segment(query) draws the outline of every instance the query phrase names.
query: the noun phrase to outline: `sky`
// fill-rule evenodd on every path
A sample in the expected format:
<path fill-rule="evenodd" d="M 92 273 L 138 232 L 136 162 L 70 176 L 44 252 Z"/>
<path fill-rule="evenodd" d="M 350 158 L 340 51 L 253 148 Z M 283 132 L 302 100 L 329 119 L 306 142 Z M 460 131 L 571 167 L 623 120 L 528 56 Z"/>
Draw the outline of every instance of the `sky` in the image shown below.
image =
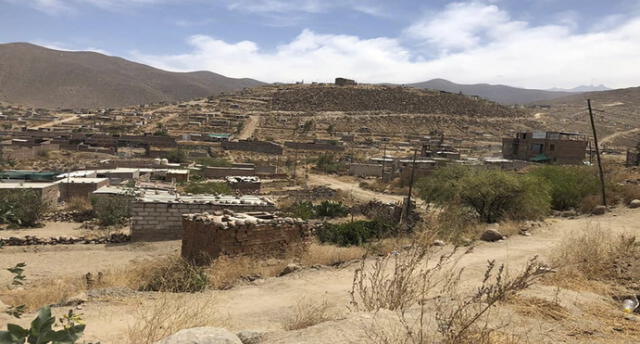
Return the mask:
<path fill-rule="evenodd" d="M 267 82 L 327 82 L 341 76 L 368 83 L 388 82 L 401 84 L 442 78 L 461 83 L 489 83 L 531 88 L 571 87 L 602 84 L 614 88 L 640 86 L 640 0 L 471 0 L 467 1 L 415 0 L 37 0 L 0 0 L 0 43 L 27 42 L 62 50 L 92 50 L 173 71 L 207 70 L 233 77 L 248 77 Z"/>

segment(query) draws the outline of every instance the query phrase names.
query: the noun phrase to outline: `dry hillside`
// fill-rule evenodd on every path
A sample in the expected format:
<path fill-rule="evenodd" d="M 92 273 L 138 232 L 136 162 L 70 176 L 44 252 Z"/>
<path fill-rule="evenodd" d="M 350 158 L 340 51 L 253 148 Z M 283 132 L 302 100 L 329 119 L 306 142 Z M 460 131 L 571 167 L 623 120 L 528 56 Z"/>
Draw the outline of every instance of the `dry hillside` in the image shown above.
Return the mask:
<path fill-rule="evenodd" d="M 213 94 L 255 86 L 262 83 L 251 79 L 235 79 L 209 72 L 174 73 L 161 70 L 120 58 L 108 56 L 93 52 L 79 52 L 59 51 L 23 43 L 0 44 L 0 101 L 46 108 L 77 108 L 116 107 L 165 101 L 176 101 L 208 96 Z"/>

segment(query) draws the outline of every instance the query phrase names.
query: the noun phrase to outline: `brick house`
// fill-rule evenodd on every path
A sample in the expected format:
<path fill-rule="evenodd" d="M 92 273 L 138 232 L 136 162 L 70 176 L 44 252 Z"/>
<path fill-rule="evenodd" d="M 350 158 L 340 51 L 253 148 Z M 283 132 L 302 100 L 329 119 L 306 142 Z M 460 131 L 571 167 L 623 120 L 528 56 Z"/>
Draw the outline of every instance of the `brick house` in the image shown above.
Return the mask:
<path fill-rule="evenodd" d="M 573 133 L 551 132 L 522 132 L 516 134 L 515 138 L 503 138 L 502 143 L 502 154 L 505 159 L 521 160 L 544 163 L 563 164 L 582 164 L 584 160 L 588 142 L 586 136 Z"/>

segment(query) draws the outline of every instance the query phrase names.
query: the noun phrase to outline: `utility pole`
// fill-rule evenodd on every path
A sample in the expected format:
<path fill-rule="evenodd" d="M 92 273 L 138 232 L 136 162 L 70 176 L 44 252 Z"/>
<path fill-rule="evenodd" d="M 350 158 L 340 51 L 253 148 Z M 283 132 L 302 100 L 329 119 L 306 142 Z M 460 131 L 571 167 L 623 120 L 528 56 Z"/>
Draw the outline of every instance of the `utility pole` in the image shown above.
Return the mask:
<path fill-rule="evenodd" d="M 602 204 L 607 207 L 604 176 L 601 160 L 599 149 L 596 129 L 591 105 L 591 100 L 589 99 L 587 100 L 590 119 L 591 124 L 593 133 L 595 150 L 596 154 L 599 171 L 599 173 L 601 188 Z"/>
<path fill-rule="evenodd" d="M 383 183 L 384 181 L 385 171 L 386 153 L 386 148 L 387 142 L 385 138 L 384 142 L 384 146 L 382 163 L 381 176 Z"/>
<path fill-rule="evenodd" d="M 408 193 L 406 200 L 406 204 L 404 204 L 402 214 L 401 212 L 400 226 L 401 230 L 403 229 L 405 220 L 408 215 L 410 210 L 412 191 L 413 186 L 414 182 L 416 165 L 417 149 L 414 149 L 414 153 L 413 157 L 411 175 L 410 179 L 410 183 Z"/>

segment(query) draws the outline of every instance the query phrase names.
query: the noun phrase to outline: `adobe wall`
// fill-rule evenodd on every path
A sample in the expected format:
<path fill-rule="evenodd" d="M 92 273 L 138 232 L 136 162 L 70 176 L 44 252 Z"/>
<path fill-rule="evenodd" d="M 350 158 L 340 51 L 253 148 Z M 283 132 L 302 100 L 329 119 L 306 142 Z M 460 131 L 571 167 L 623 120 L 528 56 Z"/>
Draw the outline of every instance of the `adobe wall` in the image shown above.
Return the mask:
<path fill-rule="evenodd" d="M 280 155 L 283 154 L 283 148 L 279 145 L 272 142 L 260 141 L 243 141 L 233 142 L 227 141 L 222 143 L 223 150 L 231 150 L 244 151 L 264 153 L 272 154 L 276 154 Z"/>
<path fill-rule="evenodd" d="M 350 165 L 349 170 L 349 174 L 360 177 L 378 176 L 382 176 L 382 164 L 363 164 L 355 163 Z"/>
<path fill-rule="evenodd" d="M 316 151 L 344 151 L 345 149 L 344 145 L 324 144 L 318 143 L 298 142 L 288 141 L 284 143 L 286 148 L 291 149 L 301 150 Z"/>
<path fill-rule="evenodd" d="M 198 264 L 205 264 L 219 256 L 235 256 L 242 255 L 265 256 L 283 256 L 292 250 L 298 249 L 303 250 L 310 240 L 310 232 L 308 224 L 293 221 L 277 223 L 237 225 L 230 228 L 223 228 L 215 223 L 209 223 L 194 219 L 187 215 L 182 218 L 183 234 L 181 253 L 182 257 Z"/>
<path fill-rule="evenodd" d="M 182 215 L 187 214 L 210 212 L 217 210 L 229 209 L 235 211 L 241 212 L 264 211 L 271 211 L 275 210 L 275 206 L 271 205 L 218 204 L 196 203 L 172 203 L 146 202 L 137 200 L 132 203 L 131 208 L 131 214 L 132 218 L 131 227 L 131 235 L 132 241 L 149 241 L 176 240 L 182 238 Z"/>

